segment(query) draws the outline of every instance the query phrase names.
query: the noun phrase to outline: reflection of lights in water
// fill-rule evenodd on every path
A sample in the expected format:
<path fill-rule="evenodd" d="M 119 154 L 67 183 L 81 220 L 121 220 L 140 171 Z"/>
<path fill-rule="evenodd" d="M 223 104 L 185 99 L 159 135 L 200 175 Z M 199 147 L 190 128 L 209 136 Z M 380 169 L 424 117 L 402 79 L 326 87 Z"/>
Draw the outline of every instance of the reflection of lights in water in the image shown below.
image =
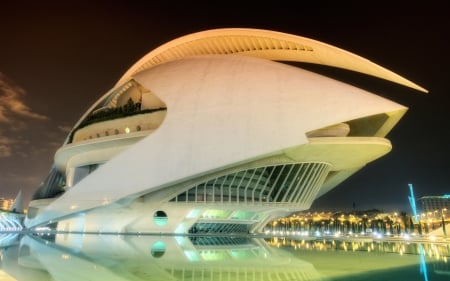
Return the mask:
<path fill-rule="evenodd" d="M 61 259 L 65 260 L 69 260 L 70 259 L 70 255 L 66 254 L 62 254 L 61 257 Z"/>
<path fill-rule="evenodd" d="M 351 270 L 363 275 L 370 270 L 402 270 L 401 266 L 412 266 L 416 275 L 422 278 L 417 267 L 420 263 L 421 269 L 433 281 L 430 268 L 423 267 L 426 259 L 438 260 L 443 264 L 450 255 L 450 245 L 428 243 L 418 244 L 408 241 L 397 242 L 353 240 L 346 237 L 330 240 L 298 236 L 296 240 L 288 237 L 273 237 L 262 239 L 235 237 L 186 237 L 182 236 L 178 237 L 159 235 L 152 236 L 108 235 L 91 235 L 57 234 L 51 239 L 46 236 L 27 237 L 21 241 L 21 247 L 28 250 L 19 255 L 23 270 L 29 270 L 31 277 L 38 270 L 49 275 L 57 274 L 61 276 L 68 272 L 75 270 L 81 274 L 79 280 L 89 276 L 93 280 L 146 280 L 153 276 L 158 277 L 162 280 L 200 280 L 200 276 L 204 276 L 204 281 L 219 280 L 264 280 L 263 278 L 273 276 L 283 276 L 284 280 L 330 280 L 322 277 L 334 274 L 354 274 L 354 272 L 343 272 L 339 265 L 347 263 L 351 265 L 355 257 L 364 264 L 364 257 L 368 257 L 370 268 L 356 266 Z M 329 266 L 329 260 L 336 263 L 331 271 L 322 272 Z M 381 255 L 376 253 L 393 253 L 389 255 Z M 49 278 L 41 280 L 59 280 Z M 398 260 L 402 265 L 395 264 Z M 315 257 L 310 262 L 309 257 Z"/>
<path fill-rule="evenodd" d="M 279 248 L 284 245 L 288 245 L 297 250 L 308 249 L 312 249 L 320 251 L 336 251 L 341 250 L 348 251 L 350 248 L 353 251 L 378 252 L 389 253 L 398 253 L 399 255 L 410 254 L 414 254 L 418 255 L 422 254 L 437 261 L 442 261 L 447 262 L 448 256 L 450 256 L 450 244 L 442 243 L 425 243 L 417 244 L 410 241 L 397 241 L 393 242 L 379 241 L 370 241 L 372 242 L 345 240 L 342 238 L 330 240 L 324 240 L 315 239 L 309 240 L 301 239 L 293 239 L 274 237 L 267 240 L 269 244 Z M 422 245 L 422 250 L 421 251 L 418 245 Z M 279 243 L 282 238 L 283 243 Z"/>
<path fill-rule="evenodd" d="M 424 250 L 422 244 L 419 244 L 420 263 L 420 272 L 423 274 L 424 278 L 425 281 L 428 281 L 428 276 L 427 269 L 426 265 L 425 258 Z"/>

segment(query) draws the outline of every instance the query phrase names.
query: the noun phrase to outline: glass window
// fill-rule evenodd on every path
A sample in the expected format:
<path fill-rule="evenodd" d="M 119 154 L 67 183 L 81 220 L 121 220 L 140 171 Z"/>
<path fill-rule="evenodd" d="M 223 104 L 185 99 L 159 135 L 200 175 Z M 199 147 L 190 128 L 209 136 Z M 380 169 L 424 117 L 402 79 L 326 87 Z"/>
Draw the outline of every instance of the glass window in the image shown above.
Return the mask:
<path fill-rule="evenodd" d="M 154 223 L 159 226 L 163 226 L 167 224 L 168 220 L 167 214 L 163 211 L 159 210 L 154 213 L 153 218 Z"/>

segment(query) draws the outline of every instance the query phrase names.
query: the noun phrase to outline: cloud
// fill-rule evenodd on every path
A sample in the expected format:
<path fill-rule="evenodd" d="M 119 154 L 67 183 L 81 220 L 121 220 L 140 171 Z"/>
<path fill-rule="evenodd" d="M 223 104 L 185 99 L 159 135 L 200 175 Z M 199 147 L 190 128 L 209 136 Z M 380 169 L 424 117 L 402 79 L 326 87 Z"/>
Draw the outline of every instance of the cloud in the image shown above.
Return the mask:
<path fill-rule="evenodd" d="M 2 144 L 0 144 L 0 158 L 5 158 L 11 156 L 12 152 L 11 146 L 10 148 L 9 146 Z"/>
<path fill-rule="evenodd" d="M 11 145 L 13 142 L 11 139 L 1 135 L 1 131 L 0 133 L 0 158 L 3 158 L 11 156 L 12 152 Z"/>
<path fill-rule="evenodd" d="M 48 120 L 49 118 L 33 111 L 25 104 L 23 100 L 27 93 L 20 87 L 14 83 L 0 71 L 0 159 L 10 157 L 14 152 L 18 153 L 17 148 L 24 144 L 23 132 L 25 132 L 29 127 L 30 121 L 37 121 Z"/>
<path fill-rule="evenodd" d="M 41 120 L 47 120 L 48 117 L 32 111 L 22 100 L 26 94 L 24 90 L 20 87 L 16 85 L 8 78 L 4 74 L 0 72 L 0 122 L 7 123 L 14 122 L 14 118 L 18 116 L 34 119 Z"/>

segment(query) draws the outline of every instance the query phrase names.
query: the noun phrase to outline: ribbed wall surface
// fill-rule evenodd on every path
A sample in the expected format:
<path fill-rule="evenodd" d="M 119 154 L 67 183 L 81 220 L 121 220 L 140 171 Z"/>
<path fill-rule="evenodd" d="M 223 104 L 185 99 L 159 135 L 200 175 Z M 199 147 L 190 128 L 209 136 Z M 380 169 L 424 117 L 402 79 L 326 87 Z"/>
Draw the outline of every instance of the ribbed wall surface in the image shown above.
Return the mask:
<path fill-rule="evenodd" d="M 24 227 L 23 226 L 22 222 L 24 218 L 24 214 L 18 214 L 0 211 L 0 231 L 16 231 L 20 230 Z M 0 237 L 0 241 L 2 240 Z"/>
<path fill-rule="evenodd" d="M 313 201 L 318 190 L 325 179 L 330 169 L 330 165 L 326 163 L 297 163 L 291 164 L 271 166 L 249 169 L 218 177 L 196 185 L 188 189 L 169 201 L 175 202 L 198 203 L 234 203 L 254 205 L 255 204 L 265 204 L 269 203 L 274 204 L 304 205 L 305 203 Z"/>
<path fill-rule="evenodd" d="M 156 55 L 143 65 L 138 68 L 135 72 L 142 71 L 150 67 L 167 61 L 189 56 L 212 54 L 232 54 L 256 51 L 269 50 L 281 50 L 304 51 L 313 52 L 313 47 L 288 40 L 281 40 L 277 38 L 272 38 L 260 36 L 245 36 L 243 35 L 227 36 L 218 36 L 190 41 L 181 44 L 174 48 L 167 49 L 166 51 Z"/>

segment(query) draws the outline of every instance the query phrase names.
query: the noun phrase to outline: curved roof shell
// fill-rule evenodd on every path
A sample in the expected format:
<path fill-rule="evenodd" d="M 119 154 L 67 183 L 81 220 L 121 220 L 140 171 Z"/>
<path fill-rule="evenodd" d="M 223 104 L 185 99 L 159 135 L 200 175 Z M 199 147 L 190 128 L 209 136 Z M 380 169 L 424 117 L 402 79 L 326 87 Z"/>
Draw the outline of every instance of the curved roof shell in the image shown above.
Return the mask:
<path fill-rule="evenodd" d="M 122 84 L 135 74 L 156 65 L 177 59 L 191 56 L 213 54 L 237 54 L 262 58 L 277 61 L 287 61 L 311 63 L 341 68 L 358 72 L 383 79 L 424 92 L 429 92 L 422 87 L 387 69 L 360 56 L 328 44 L 308 38 L 285 33 L 268 30 L 245 28 L 224 28 L 204 31 L 183 36 L 164 44 L 150 52 L 134 64 L 119 80 L 115 86 Z"/>
<path fill-rule="evenodd" d="M 284 155 L 298 161 L 292 148 L 308 143 L 307 132 L 350 120 L 378 114 L 386 114 L 392 116 L 391 128 L 406 110 L 404 106 L 357 88 L 323 76 L 285 64 L 248 56 L 205 55 L 188 57 L 170 61 L 137 73 L 133 76 L 136 81 L 159 97 L 167 106 L 167 114 L 164 121 L 156 131 L 114 157 L 52 203 L 35 219 L 34 223 L 84 210 L 106 205 L 153 191 L 209 173 L 273 155 Z M 383 139 L 383 154 L 390 150 L 390 144 Z M 390 130 L 386 129 L 377 136 L 382 138 Z"/>

